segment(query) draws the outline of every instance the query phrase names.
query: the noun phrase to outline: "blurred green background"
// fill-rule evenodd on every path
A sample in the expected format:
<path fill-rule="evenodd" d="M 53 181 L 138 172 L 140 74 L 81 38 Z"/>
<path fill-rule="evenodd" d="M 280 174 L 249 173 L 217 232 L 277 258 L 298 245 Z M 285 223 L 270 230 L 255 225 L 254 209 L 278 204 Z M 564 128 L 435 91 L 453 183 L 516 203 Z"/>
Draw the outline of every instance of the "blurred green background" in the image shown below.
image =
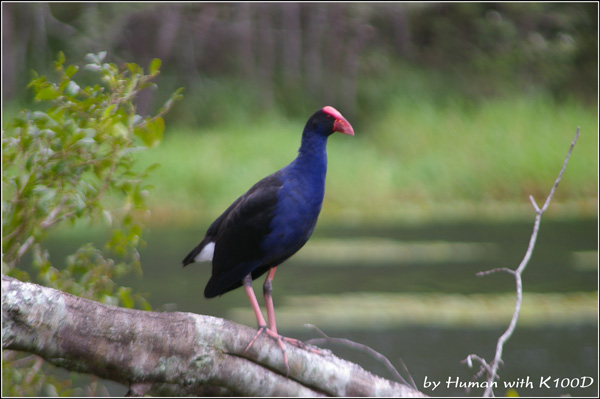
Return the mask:
<path fill-rule="evenodd" d="M 167 117 L 167 130 L 164 144 L 140 156 L 144 164 L 158 161 L 163 165 L 153 178 L 154 222 L 210 220 L 256 180 L 294 159 L 304 121 L 317 109 L 328 104 L 336 107 L 354 124 L 356 138 L 334 137 L 329 146 L 330 166 L 323 219 L 339 222 L 500 218 L 525 217 L 530 211 L 527 198 L 531 193 L 541 200 L 554 180 L 577 126 L 581 126 L 582 136 L 549 215 L 596 217 L 598 183 L 597 52 L 597 5 L 589 3 L 375 4 L 338 4 L 184 3 L 180 4 L 20 3 L 3 5 L 3 108 L 9 112 L 31 103 L 31 93 L 24 89 L 32 70 L 51 75 L 55 55 L 62 49 L 71 63 L 82 62 L 84 54 L 106 50 L 112 63 L 135 62 L 145 66 L 156 56 L 164 61 L 157 91 L 144 93 L 137 107 L 141 114 L 156 110 L 174 89 L 185 86 L 185 98 Z"/>
<path fill-rule="evenodd" d="M 525 291 L 531 293 L 516 334 L 506 349 L 502 378 L 597 376 L 598 54 L 598 4 L 588 3 L 3 3 L 3 119 L 23 107 L 36 107 L 26 87 L 32 69 L 49 76 L 58 51 L 64 51 L 69 63 L 83 63 L 84 54 L 107 50 L 110 63 L 135 62 L 146 67 L 154 57 L 163 60 L 157 90 L 145 93 L 137 104 L 140 114 L 154 112 L 177 87 L 185 87 L 184 99 L 166 116 L 167 128 L 162 144 L 139 154 L 139 167 L 160 163 L 149 179 L 154 188 L 149 192 L 150 233 L 141 256 L 145 275 L 127 284 L 147 293 L 154 308 L 213 314 L 253 325 L 252 314 L 241 290 L 210 302 L 201 297 L 211 266 L 199 265 L 181 270 L 180 260 L 200 239 L 211 221 L 255 182 L 294 159 L 304 123 L 313 112 L 325 105 L 335 106 L 354 126 L 356 137 L 333 135 L 328 145 L 329 162 L 326 195 L 318 227 L 308 245 L 278 271 L 273 291 L 282 332 L 306 339 L 315 335 L 302 329 L 303 323 L 314 323 L 334 335 L 356 339 L 406 363 L 420 389 L 424 377 L 439 380 L 458 375 L 468 381 L 474 373 L 459 362 L 471 352 L 489 358 L 511 312 L 514 287 L 508 274 L 474 278 L 475 272 L 501 266 L 516 267 L 525 252 L 535 214 L 527 197 L 532 194 L 541 205 L 557 176 L 578 125 L 582 133 L 554 199 L 543 219 L 538 247 L 524 277 Z M 98 240 L 105 233 L 80 226 L 49 238 L 54 260 L 86 240 Z M 588 389 L 518 391 L 520 395 L 597 395 L 597 382 Z M 463 390 L 448 389 L 427 394 L 446 395 L 464 394 Z"/>

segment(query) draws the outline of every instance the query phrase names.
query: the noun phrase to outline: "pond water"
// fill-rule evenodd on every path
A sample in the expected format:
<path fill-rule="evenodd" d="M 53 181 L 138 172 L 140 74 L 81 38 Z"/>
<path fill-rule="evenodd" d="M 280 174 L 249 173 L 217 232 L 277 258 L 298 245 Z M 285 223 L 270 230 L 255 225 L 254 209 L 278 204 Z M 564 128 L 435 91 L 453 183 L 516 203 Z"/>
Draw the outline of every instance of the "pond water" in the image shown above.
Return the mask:
<path fill-rule="evenodd" d="M 343 337 L 369 346 L 388 357 L 404 376 L 403 362 L 420 391 L 433 396 L 481 396 L 483 389 L 473 389 L 468 393 L 456 382 L 469 383 L 477 371 L 460 362 L 471 352 L 491 361 L 497 340 L 508 325 L 514 306 L 514 279 L 506 272 L 477 277 L 476 272 L 499 267 L 516 268 L 526 251 L 534 220 L 529 222 L 437 224 L 401 226 L 363 226 L 343 227 L 320 225 L 306 247 L 278 269 L 273 285 L 276 316 L 281 334 L 306 340 L 319 337 L 315 330 L 305 327 L 306 323 L 314 324 L 332 337 Z M 497 396 L 508 394 L 503 382 L 523 382 L 515 387 L 519 396 L 594 396 L 598 394 L 598 219 L 563 221 L 543 220 L 533 257 L 523 276 L 525 294 L 522 315 L 514 335 L 505 347 Z M 242 289 L 208 301 L 202 294 L 210 273 L 210 264 L 194 264 L 182 269 L 180 260 L 200 241 L 207 226 L 200 226 L 196 229 L 151 230 L 145 237 L 147 244 L 140 252 L 144 273 L 143 277 L 129 278 L 123 283 L 148 294 L 153 309 L 190 312 L 228 318 L 254 327 L 255 319 Z M 373 372 L 387 378 L 393 378 L 385 368 L 364 353 L 344 347 L 328 345 L 337 355 L 359 363 Z M 72 237 L 67 245 L 64 239 L 48 241 L 55 261 L 77 246 Z M 593 383 L 585 388 L 571 386 L 591 380 L 574 380 L 583 377 L 593 377 Z M 424 380 L 441 382 L 436 390 L 425 387 Z M 254 283 L 255 292 L 261 297 L 263 277 Z M 122 395 L 125 391 L 111 385 L 114 394 Z"/>

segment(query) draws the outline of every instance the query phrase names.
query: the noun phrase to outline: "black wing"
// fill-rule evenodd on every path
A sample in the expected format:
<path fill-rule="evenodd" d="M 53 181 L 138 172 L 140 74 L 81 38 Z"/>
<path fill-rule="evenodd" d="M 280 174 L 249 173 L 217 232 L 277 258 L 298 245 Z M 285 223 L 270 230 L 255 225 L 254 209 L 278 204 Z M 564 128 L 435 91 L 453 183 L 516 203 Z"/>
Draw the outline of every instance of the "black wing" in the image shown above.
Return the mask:
<path fill-rule="evenodd" d="M 244 195 L 232 203 L 209 227 L 202 241 L 184 258 L 182 262 L 184 266 L 195 262 L 196 257 L 208 243 L 215 242 L 220 227 L 224 219 L 226 219 L 231 210 L 235 208 L 244 197 Z"/>
<path fill-rule="evenodd" d="M 208 298 L 223 294 L 242 285 L 242 278 L 252 272 L 254 279 L 266 271 L 268 267 L 263 270 L 257 270 L 266 255 L 261 248 L 261 241 L 271 230 L 270 226 L 276 209 L 277 201 L 277 194 L 283 183 L 279 171 L 261 180 L 230 206 L 209 228 L 201 246 L 209 242 L 215 242 L 215 246 L 212 264 L 212 275 L 205 289 L 204 295 Z"/>

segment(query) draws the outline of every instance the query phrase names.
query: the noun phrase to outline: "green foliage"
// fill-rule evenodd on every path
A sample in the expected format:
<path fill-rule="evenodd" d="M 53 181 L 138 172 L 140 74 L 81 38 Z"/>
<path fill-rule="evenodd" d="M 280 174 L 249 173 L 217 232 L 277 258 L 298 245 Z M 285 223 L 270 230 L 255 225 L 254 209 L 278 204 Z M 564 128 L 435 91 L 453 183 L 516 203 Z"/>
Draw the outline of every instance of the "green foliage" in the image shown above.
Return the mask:
<path fill-rule="evenodd" d="M 163 116 L 181 96 L 181 90 L 177 90 L 154 116 L 141 116 L 136 113 L 135 98 L 143 89 L 156 87 L 152 80 L 158 76 L 161 63 L 157 58 L 151 62 L 148 75 L 138 64 L 129 63 L 120 68 L 114 64 L 103 62 L 107 52 L 87 55 L 85 68 L 101 82 L 84 88 L 73 79 L 80 69 L 77 65 L 65 65 L 65 58 L 61 51 L 54 65 L 58 78 L 55 82 L 36 74 L 28 86 L 33 90 L 35 101 L 42 105 L 48 105 L 44 111 L 23 110 L 5 125 L 2 143 L 3 181 L 2 214 L 3 240 L 3 272 L 23 280 L 29 280 L 86 298 L 114 305 L 151 309 L 142 295 L 118 284 L 116 280 L 133 271 L 141 273 L 138 249 L 148 210 L 146 200 L 150 186 L 145 181 L 148 174 L 156 165 L 151 165 L 140 171 L 136 169 L 134 153 L 154 146 L 161 141 L 165 127 Z M 111 236 L 102 250 L 90 243 L 82 246 L 66 259 L 64 266 L 57 266 L 50 261 L 50 254 L 43 246 L 43 240 L 49 232 L 63 225 L 72 225 L 81 220 L 94 224 L 104 222 L 111 226 Z M 37 274 L 32 278 L 23 270 L 23 258 L 31 252 L 33 269 Z"/>
<path fill-rule="evenodd" d="M 41 396 L 77 396 L 79 390 L 73 389 L 71 380 L 62 380 L 50 373 L 56 368 L 44 362 L 42 358 L 33 355 L 29 356 L 20 356 L 17 352 L 9 351 L 3 352 L 3 380 L 2 395 L 6 397 Z"/>

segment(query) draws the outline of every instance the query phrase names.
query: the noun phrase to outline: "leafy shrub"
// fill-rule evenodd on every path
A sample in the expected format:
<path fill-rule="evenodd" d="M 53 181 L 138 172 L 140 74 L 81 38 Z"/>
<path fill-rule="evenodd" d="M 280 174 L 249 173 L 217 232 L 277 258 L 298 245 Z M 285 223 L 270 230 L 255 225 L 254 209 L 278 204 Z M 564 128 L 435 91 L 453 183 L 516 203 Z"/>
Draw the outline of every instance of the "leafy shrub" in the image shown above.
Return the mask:
<path fill-rule="evenodd" d="M 141 295 L 115 281 L 129 272 L 141 270 L 137 248 L 142 242 L 141 237 L 148 209 L 145 203 L 149 188 L 144 180 L 155 165 L 136 172 L 134 152 L 159 144 L 165 128 L 163 117 L 181 95 L 181 89 L 175 91 L 156 115 L 144 117 L 136 113 L 135 98 L 142 90 L 154 87 L 153 80 L 158 76 L 161 63 L 157 58 L 150 63 L 148 75 L 138 64 L 128 63 L 121 67 L 105 62 L 106 52 L 86 55 L 88 63 L 84 68 L 100 79 L 98 84 L 82 87 L 74 79 L 80 68 L 75 65 L 65 66 L 65 57 L 61 52 L 54 66 L 59 78 L 54 82 L 36 74 L 29 84 L 39 105 L 48 105 L 44 111 L 23 110 L 5 125 L 2 141 L 3 167 L 2 224 L 3 272 L 23 280 L 33 280 L 38 283 L 96 301 L 130 308 L 136 306 L 150 310 L 149 302 Z M 52 265 L 48 251 L 42 243 L 49 232 L 62 225 L 74 224 L 78 221 L 87 221 L 93 225 L 104 221 L 111 226 L 111 235 L 103 250 L 88 242 L 67 258 L 64 267 Z M 13 367 L 5 367 L 4 381 L 15 381 L 15 385 L 3 388 L 3 393 L 15 395 L 34 394 L 39 391 L 26 392 L 28 383 L 16 388 L 17 381 L 26 381 L 28 373 Z M 32 265 L 37 274 L 33 279 L 23 269 L 24 255 L 32 252 Z M 60 391 L 64 385 L 42 381 L 35 390 L 50 385 Z M 32 367 L 41 368 L 35 360 Z"/>

